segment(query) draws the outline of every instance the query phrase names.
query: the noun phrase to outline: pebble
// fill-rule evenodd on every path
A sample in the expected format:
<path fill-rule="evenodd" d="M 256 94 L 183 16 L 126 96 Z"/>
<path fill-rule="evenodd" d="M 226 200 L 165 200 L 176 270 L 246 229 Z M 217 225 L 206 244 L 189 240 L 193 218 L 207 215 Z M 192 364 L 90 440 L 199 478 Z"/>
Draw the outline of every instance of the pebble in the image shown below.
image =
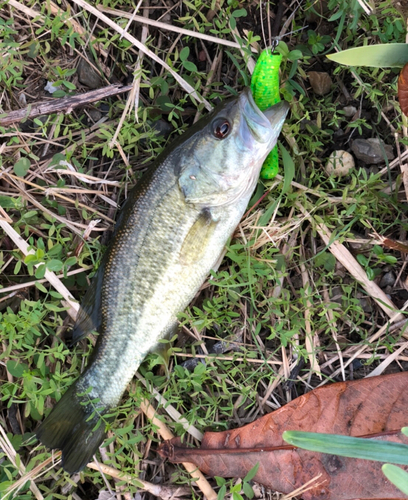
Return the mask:
<path fill-rule="evenodd" d="M 101 87 L 103 83 L 101 78 L 99 74 L 94 69 L 86 60 L 81 58 L 81 59 L 78 65 L 77 72 L 78 78 L 81 83 L 91 89 L 95 89 Z"/>
<path fill-rule="evenodd" d="M 377 138 L 371 138 L 367 139 L 355 139 L 352 144 L 351 148 L 357 158 L 367 164 L 374 164 L 385 163 L 383 150 L 385 150 L 386 155 L 389 161 L 394 160 L 394 155 L 392 146 L 388 145 L 381 141 Z"/>
<path fill-rule="evenodd" d="M 329 157 L 328 161 L 325 168 L 326 174 L 329 176 L 338 177 L 342 177 L 348 175 L 355 166 L 354 158 L 351 154 L 343 150 L 338 150 L 332 152 Z"/>
<path fill-rule="evenodd" d="M 352 118 L 357 112 L 357 111 L 356 107 L 349 105 L 350 106 L 343 107 L 343 110 L 345 117 L 350 118 Z"/>
<path fill-rule="evenodd" d="M 396 277 L 394 272 L 393 271 L 389 271 L 384 274 L 381 279 L 380 284 L 379 283 L 380 288 L 385 288 L 389 286 L 393 286 L 396 280 Z"/>
<path fill-rule="evenodd" d="M 333 82 L 329 74 L 325 72 L 317 72 L 313 71 L 308 73 L 309 81 L 315 94 L 320 95 L 324 95 L 330 92 Z"/>
<path fill-rule="evenodd" d="M 88 110 L 89 117 L 90 117 L 92 122 L 95 123 L 99 121 L 102 117 L 102 112 L 99 110 L 95 108 L 92 108 Z"/>

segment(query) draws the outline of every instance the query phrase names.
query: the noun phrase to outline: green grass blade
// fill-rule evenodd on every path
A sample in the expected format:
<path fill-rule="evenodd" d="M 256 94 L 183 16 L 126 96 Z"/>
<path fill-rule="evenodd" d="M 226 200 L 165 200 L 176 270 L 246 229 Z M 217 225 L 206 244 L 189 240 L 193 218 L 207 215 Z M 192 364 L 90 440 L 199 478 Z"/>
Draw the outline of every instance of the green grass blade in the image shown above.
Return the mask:
<path fill-rule="evenodd" d="M 408 465 L 408 445 L 392 442 L 386 442 L 372 439 L 360 438 L 338 435 L 290 431 L 283 432 L 283 439 L 290 444 L 307 450 L 354 458 L 385 462 L 389 462 L 402 465 Z"/>
<path fill-rule="evenodd" d="M 388 44 L 379 44 L 354 48 L 327 55 L 329 59 L 340 64 L 352 66 L 388 67 L 401 67 L 408 62 L 408 44 L 402 43 L 392 43 Z"/>
<path fill-rule="evenodd" d="M 384 464 L 382 467 L 382 471 L 389 481 L 393 484 L 399 489 L 406 495 L 408 495 L 408 473 L 400 468 L 394 465 L 390 464 Z"/>
<path fill-rule="evenodd" d="M 289 190 L 293 179 L 295 174 L 295 167 L 294 162 L 291 156 L 284 146 L 279 142 L 279 146 L 281 153 L 282 157 L 282 161 L 284 168 L 284 180 L 283 187 L 281 195 L 286 194 Z"/>

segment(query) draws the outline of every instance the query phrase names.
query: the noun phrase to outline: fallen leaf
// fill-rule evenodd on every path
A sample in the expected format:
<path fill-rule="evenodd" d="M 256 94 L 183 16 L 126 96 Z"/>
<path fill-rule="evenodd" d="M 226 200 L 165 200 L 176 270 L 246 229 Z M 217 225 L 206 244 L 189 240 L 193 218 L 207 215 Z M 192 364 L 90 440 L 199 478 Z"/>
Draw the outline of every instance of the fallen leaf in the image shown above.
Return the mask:
<path fill-rule="evenodd" d="M 408 117 L 408 64 L 405 64 L 400 73 L 398 80 L 398 96 L 402 112 Z"/>
<path fill-rule="evenodd" d="M 408 390 L 408 372 L 338 383 L 316 389 L 298 398 L 276 411 L 240 428 L 222 432 L 206 432 L 200 449 L 188 448 L 177 438 L 163 443 L 159 449 L 160 455 L 174 462 L 192 462 L 204 472 L 212 476 L 231 477 L 243 477 L 259 462 L 260 466 L 254 480 L 274 490 L 288 494 L 319 475 L 308 491 L 302 494 L 303 500 L 346 500 L 360 498 L 407 498 L 385 478 L 381 471 L 382 463 L 306 451 L 287 445 L 282 438 L 284 430 L 290 430 L 372 437 L 381 440 L 388 440 L 408 444 L 408 438 L 398 431 L 407 424 Z"/>

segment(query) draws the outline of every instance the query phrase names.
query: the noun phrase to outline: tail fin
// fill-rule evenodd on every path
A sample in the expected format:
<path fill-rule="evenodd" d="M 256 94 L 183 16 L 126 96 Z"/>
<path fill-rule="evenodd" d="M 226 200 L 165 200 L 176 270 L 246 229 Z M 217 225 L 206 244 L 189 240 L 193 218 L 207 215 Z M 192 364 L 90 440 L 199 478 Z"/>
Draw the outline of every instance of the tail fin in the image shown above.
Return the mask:
<path fill-rule="evenodd" d="M 62 453 L 62 466 L 64 470 L 71 474 L 82 470 L 92 458 L 105 437 L 105 423 L 100 421 L 101 412 L 95 412 L 95 407 L 89 404 L 88 396 L 78 396 L 79 390 L 74 383 L 67 391 L 38 429 L 36 434 L 38 439 L 47 447 L 53 449 L 60 449 Z"/>

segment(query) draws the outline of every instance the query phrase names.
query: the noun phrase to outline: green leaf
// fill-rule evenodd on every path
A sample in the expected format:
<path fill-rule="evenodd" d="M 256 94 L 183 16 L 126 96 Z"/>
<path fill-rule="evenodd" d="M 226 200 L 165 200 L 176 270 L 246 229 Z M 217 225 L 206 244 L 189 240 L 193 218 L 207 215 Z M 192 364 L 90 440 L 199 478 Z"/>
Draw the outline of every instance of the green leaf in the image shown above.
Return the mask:
<path fill-rule="evenodd" d="M 1 195 L 0 198 L 0 206 L 4 208 L 13 208 L 20 209 L 22 206 L 21 199 L 20 197 L 16 198 Z"/>
<path fill-rule="evenodd" d="M 245 482 L 251 481 L 254 478 L 258 471 L 260 463 L 258 461 L 255 466 L 248 472 L 243 480 Z"/>
<path fill-rule="evenodd" d="M 242 488 L 247 498 L 251 499 L 254 497 L 254 493 L 252 488 L 251 485 L 246 482 L 244 482 Z"/>
<path fill-rule="evenodd" d="M 293 50 L 289 52 L 288 56 L 287 56 L 290 61 L 295 61 L 301 59 L 303 56 L 302 52 L 299 50 Z"/>
<path fill-rule="evenodd" d="M 236 492 L 232 492 L 232 499 L 235 500 L 243 500 L 243 498 L 240 494 Z"/>
<path fill-rule="evenodd" d="M 40 283 L 39 282 L 35 282 L 36 289 L 37 287 L 41 292 L 46 293 L 48 293 L 47 289 Z M 45 269 L 45 266 L 44 267 Z"/>
<path fill-rule="evenodd" d="M 226 494 L 226 492 L 227 490 L 225 485 L 226 484 L 222 485 L 219 491 L 217 496 L 217 500 L 223 500 Z"/>
<path fill-rule="evenodd" d="M 51 271 L 58 272 L 63 268 L 63 264 L 60 260 L 54 259 L 52 259 L 46 263 L 46 265 L 47 269 Z"/>
<path fill-rule="evenodd" d="M 389 44 L 378 44 L 354 48 L 332 54 L 327 55 L 328 59 L 347 66 L 365 66 L 385 68 L 386 67 L 401 67 L 408 62 L 408 44 L 402 43 L 393 43 Z"/>
<path fill-rule="evenodd" d="M 77 258 L 74 256 L 72 256 L 66 259 L 65 264 L 67 267 L 75 265 L 77 262 Z"/>
<path fill-rule="evenodd" d="M 193 72 L 197 72 L 198 70 L 196 66 L 193 62 L 187 61 L 183 61 L 183 67 L 187 70 Z"/>
<path fill-rule="evenodd" d="M 216 479 L 217 486 L 220 486 L 218 487 L 225 485 L 226 481 L 224 478 L 216 476 L 214 476 L 215 481 Z"/>
<path fill-rule="evenodd" d="M 281 195 L 286 194 L 289 190 L 293 179 L 295 174 L 295 166 L 292 158 L 289 153 L 283 145 L 279 142 L 279 146 L 282 158 L 282 162 L 284 167 L 284 180 L 283 187 Z"/>
<path fill-rule="evenodd" d="M 330 272 L 334 270 L 335 269 L 336 261 L 335 257 L 329 252 L 323 252 L 319 254 L 315 257 L 315 262 L 317 266 L 323 266 L 326 271 Z"/>
<path fill-rule="evenodd" d="M 42 265 L 39 265 L 35 272 L 35 276 L 37 279 L 41 279 L 44 278 L 46 269 L 46 267 L 44 264 L 40 264 Z M 46 290 L 43 286 L 36 282 L 36 286 L 42 291 L 46 292 Z M 44 290 L 42 290 L 43 287 Z M 41 288 L 40 287 L 41 285 Z"/>
<path fill-rule="evenodd" d="M 14 171 L 16 175 L 20 177 L 24 177 L 27 173 L 30 167 L 30 161 L 26 158 L 22 158 L 16 162 L 14 166 Z"/>
<path fill-rule="evenodd" d="M 290 444 L 307 450 L 354 458 L 385 462 L 389 462 L 402 465 L 408 465 L 408 445 L 392 442 L 387 442 L 371 439 L 361 438 L 339 435 L 314 433 L 295 431 L 285 431 L 282 436 L 284 440 Z"/>
<path fill-rule="evenodd" d="M 374 280 L 376 275 L 373 268 L 367 267 L 366 269 L 366 273 L 369 280 L 372 281 Z"/>
<path fill-rule="evenodd" d="M 390 464 L 384 464 L 382 467 L 382 471 L 389 481 L 392 483 L 406 495 L 408 495 L 408 473 L 400 468 L 394 465 Z"/>
<path fill-rule="evenodd" d="M 356 257 L 357 260 L 360 265 L 364 267 L 368 265 L 369 261 L 363 254 L 358 254 Z"/>
<path fill-rule="evenodd" d="M 190 52 L 190 48 L 186 46 L 180 52 L 180 60 L 184 62 L 185 61 L 186 61 L 188 57 Z"/>
<path fill-rule="evenodd" d="M 236 10 L 232 12 L 232 16 L 235 18 L 241 17 L 245 17 L 247 16 L 247 12 L 246 9 L 242 8 L 237 10 Z"/>
<path fill-rule="evenodd" d="M 27 364 L 23 363 L 19 360 L 9 360 L 6 365 L 7 367 L 7 371 L 13 376 L 17 378 L 23 377 L 22 376 L 24 372 L 29 370 L 29 368 Z"/>

